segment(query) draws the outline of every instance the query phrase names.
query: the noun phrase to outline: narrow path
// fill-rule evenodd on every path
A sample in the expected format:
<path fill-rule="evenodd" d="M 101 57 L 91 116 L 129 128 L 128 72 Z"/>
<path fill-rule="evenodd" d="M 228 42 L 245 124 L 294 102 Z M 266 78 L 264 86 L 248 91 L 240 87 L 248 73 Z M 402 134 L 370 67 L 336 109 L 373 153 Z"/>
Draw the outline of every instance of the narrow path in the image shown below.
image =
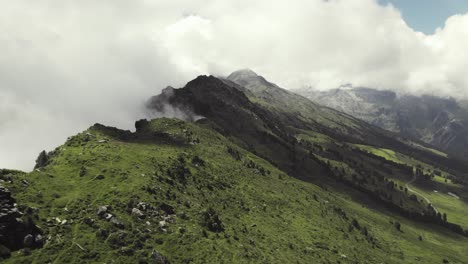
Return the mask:
<path fill-rule="evenodd" d="M 424 199 L 425 199 L 427 203 L 431 205 L 431 206 L 434 210 L 436 213 L 440 213 L 439 212 L 436 207 L 432 204 L 430 200 L 422 194 L 412 189 L 411 188 L 409 185 L 416 181 L 417 178 L 416 175 L 413 175 L 413 177 L 410 181 L 405 184 L 405 186 L 408 190 L 409 191 L 415 194 L 420 196 Z"/>

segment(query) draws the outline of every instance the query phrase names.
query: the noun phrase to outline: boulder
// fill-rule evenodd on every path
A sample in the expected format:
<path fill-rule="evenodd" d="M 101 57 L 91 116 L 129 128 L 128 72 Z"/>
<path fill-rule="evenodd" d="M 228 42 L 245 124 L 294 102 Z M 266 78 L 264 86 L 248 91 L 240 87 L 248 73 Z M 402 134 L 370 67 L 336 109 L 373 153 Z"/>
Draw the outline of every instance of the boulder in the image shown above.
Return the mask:
<path fill-rule="evenodd" d="M 24 246 L 29 248 L 30 247 L 32 246 L 34 242 L 34 238 L 33 235 L 29 234 L 25 236 L 23 240 L 23 244 Z"/>

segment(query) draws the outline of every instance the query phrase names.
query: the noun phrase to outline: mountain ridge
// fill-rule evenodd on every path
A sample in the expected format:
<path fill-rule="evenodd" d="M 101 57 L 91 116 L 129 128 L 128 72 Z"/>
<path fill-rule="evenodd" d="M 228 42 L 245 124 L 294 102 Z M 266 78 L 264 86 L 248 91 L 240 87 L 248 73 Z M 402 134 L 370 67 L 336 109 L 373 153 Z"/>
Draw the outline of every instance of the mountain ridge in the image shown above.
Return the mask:
<path fill-rule="evenodd" d="M 282 263 L 286 262 L 379 263 L 463 263 L 468 261 L 464 251 L 468 243 L 468 222 L 463 213 L 468 207 L 467 175 L 462 174 L 467 165 L 416 143 L 402 140 L 392 133 L 330 108 L 321 106 L 271 83 L 253 80 L 254 85 L 241 86 L 239 77 L 229 79 L 210 76 L 199 76 L 181 88 L 168 87 L 159 94 L 149 99 L 147 106 L 160 119 L 136 121 L 134 132 L 97 124 L 74 136 L 51 152 L 42 152 L 37 161 L 37 169 L 30 173 L 6 171 L 0 177 L 24 210 L 33 212 L 31 219 L 44 238 L 44 243 L 33 251 L 24 243 L 21 250 L 7 251 L 0 245 L 0 258 L 6 263 L 56 262 L 65 263 L 97 262 L 148 263 Z M 250 72 L 247 77 L 260 79 Z M 161 117 L 165 115 L 179 119 Z"/>

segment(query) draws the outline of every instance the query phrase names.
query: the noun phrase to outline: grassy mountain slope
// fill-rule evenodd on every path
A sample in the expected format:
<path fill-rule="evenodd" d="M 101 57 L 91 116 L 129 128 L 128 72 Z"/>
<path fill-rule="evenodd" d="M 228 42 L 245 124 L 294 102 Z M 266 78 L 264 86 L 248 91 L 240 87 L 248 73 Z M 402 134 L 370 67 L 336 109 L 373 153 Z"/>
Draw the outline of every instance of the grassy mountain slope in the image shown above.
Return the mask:
<path fill-rule="evenodd" d="M 351 185 L 356 189 L 380 201 L 383 205 L 411 218 L 437 223 L 464 235 L 466 227 L 462 222 L 453 223 L 447 220 L 457 217 L 447 217 L 422 195 L 412 192 L 410 187 L 405 186 L 410 182 L 421 186 L 442 174 L 446 178 L 466 187 L 468 166 L 465 162 L 449 158 L 444 154 L 404 139 L 351 117 L 317 105 L 304 98 L 284 90 L 251 72 L 236 77 L 234 73 L 224 80 L 209 76 L 201 76 L 190 82 L 183 88 L 173 90 L 163 103 L 178 109 L 184 109 L 207 118 L 212 126 L 235 142 L 266 159 L 285 172 L 302 180 L 334 186 L 335 182 L 328 183 L 329 178 L 336 180 L 341 184 Z M 417 160 L 417 164 L 389 160 L 374 153 L 351 147 L 349 144 L 368 145 L 373 148 L 386 149 Z M 152 108 L 161 104 L 160 96 L 152 98 Z M 462 208 L 468 208 L 465 199 Z M 329 120 L 343 120 L 334 123 Z M 461 192 L 466 188 L 462 187 Z"/>
<path fill-rule="evenodd" d="M 218 79 L 212 76 L 200 76 L 181 89 L 167 88 L 162 94 L 151 99 L 149 107 L 159 112 L 169 112 L 187 121 L 166 118 L 136 122 L 136 133 L 96 124 L 86 131 L 68 139 L 64 145 L 49 153 L 44 152 L 39 155 L 36 170 L 30 173 L 7 171 L 0 173 L 2 184 L 10 190 L 24 215 L 17 222 L 25 221 L 43 236 L 39 249 L 14 251 L 6 263 L 289 263 L 467 263 L 468 259 L 464 251 L 468 245 L 466 220 L 463 214 L 468 208 L 466 193 L 466 164 L 408 141 L 347 115 L 318 105 L 254 76 L 257 81 L 242 83 L 239 78 Z M 0 256 L 8 256 L 4 247 L 0 247 Z M 458 196 L 457 202 L 452 201 L 448 192 Z M 30 238 L 24 237 L 24 246 L 30 246 Z"/>
<path fill-rule="evenodd" d="M 137 123 L 137 133 L 132 133 L 98 125 L 69 139 L 65 144 L 49 154 L 47 166 L 28 174 L 10 173 L 12 183 L 5 183 L 13 192 L 17 201 L 27 207 L 37 208 L 35 220 L 47 239 L 43 248 L 31 251 L 16 252 L 4 263 L 70 263 L 75 262 L 138 263 L 253 263 L 440 263 L 445 259 L 451 263 L 466 263 L 468 259 L 464 251 L 468 243 L 467 239 L 435 225 L 414 222 L 383 209 L 375 209 L 376 204 L 370 200 L 363 206 L 354 200 L 369 198 L 351 189 L 331 190 L 290 177 L 265 160 L 238 146 L 231 140 L 213 130 L 208 122 L 189 123 L 171 119 L 160 119 L 149 122 L 141 121 Z M 22 179 L 29 183 L 25 188 Z"/>

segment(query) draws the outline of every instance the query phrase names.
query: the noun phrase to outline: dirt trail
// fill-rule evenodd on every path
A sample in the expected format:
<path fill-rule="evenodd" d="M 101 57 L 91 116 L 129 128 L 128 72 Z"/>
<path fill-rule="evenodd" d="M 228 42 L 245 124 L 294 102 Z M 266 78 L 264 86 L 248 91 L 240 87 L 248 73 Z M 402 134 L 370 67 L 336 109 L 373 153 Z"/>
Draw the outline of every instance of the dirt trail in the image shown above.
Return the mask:
<path fill-rule="evenodd" d="M 416 181 L 417 178 L 415 174 L 412 179 L 408 182 L 405 185 L 405 186 L 408 190 L 409 191 L 415 194 L 420 196 L 424 199 L 425 199 L 427 203 L 431 205 L 431 206 L 435 211 L 436 213 L 440 213 L 439 212 L 435 206 L 432 203 L 429 199 L 422 194 L 412 189 L 411 188 L 409 185 Z"/>

